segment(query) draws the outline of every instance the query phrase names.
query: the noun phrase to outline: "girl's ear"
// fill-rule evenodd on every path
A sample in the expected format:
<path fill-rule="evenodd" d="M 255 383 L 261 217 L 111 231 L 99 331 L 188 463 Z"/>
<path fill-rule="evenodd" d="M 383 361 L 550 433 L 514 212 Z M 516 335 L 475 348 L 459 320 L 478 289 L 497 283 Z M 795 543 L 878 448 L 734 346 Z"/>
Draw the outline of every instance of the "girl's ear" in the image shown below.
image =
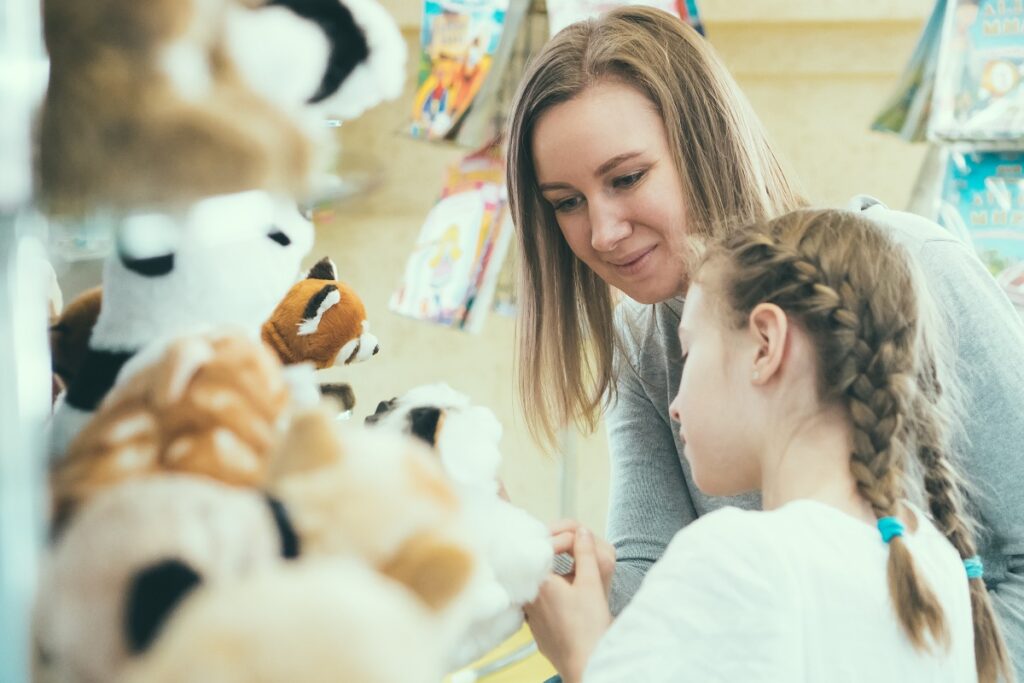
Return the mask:
<path fill-rule="evenodd" d="M 765 385 L 778 376 L 780 368 L 784 359 L 787 339 L 789 332 L 788 318 L 780 307 L 771 303 L 760 303 L 751 311 L 748 321 L 748 330 L 754 341 L 755 353 L 750 370 L 752 383 L 756 385 Z"/>

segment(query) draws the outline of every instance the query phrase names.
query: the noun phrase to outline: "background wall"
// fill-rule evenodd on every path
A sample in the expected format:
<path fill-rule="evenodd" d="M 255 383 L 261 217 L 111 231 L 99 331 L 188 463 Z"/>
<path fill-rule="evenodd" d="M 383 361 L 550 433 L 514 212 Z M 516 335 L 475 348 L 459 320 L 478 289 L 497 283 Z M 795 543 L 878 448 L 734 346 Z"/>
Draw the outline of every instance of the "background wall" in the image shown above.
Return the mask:
<path fill-rule="evenodd" d="M 370 362 L 357 367 L 327 371 L 335 378 L 352 382 L 357 394 L 357 418 L 371 412 L 378 402 L 424 382 L 446 381 L 494 410 L 505 425 L 503 476 L 512 499 L 548 521 L 568 512 L 603 533 L 608 485 L 607 448 L 602 428 L 594 435 L 569 439 L 576 476 L 563 487 L 558 459 L 542 454 L 531 442 L 513 400 L 513 320 L 492 315 L 479 337 L 402 318 L 388 312 L 387 305 L 423 219 L 439 193 L 443 169 L 464 152 L 456 147 L 412 140 L 404 134 L 414 86 L 421 0 L 382 0 L 402 25 L 410 49 L 409 78 L 404 96 L 343 127 L 341 171 L 350 177 L 373 179 L 376 189 L 338 206 L 318 223 L 318 237 L 310 262 L 327 253 L 337 261 L 342 275 L 363 297 L 383 351 Z M 932 5 L 927 0 L 699 0 L 709 37 L 765 122 L 768 131 L 814 202 L 840 205 L 856 193 L 870 193 L 895 207 L 905 207 L 924 150 L 867 130 L 871 119 L 888 96 Z M 98 261 L 76 263 L 61 277 L 66 299 L 99 280 Z"/>

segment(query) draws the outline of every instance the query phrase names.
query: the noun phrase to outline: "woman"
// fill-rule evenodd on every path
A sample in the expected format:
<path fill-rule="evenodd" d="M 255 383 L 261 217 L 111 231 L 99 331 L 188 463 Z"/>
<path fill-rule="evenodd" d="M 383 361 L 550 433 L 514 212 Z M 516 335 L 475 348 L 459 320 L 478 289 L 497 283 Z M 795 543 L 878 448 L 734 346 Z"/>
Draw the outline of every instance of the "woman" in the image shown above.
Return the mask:
<path fill-rule="evenodd" d="M 677 531 L 698 517 L 729 504 L 748 509 L 761 507 L 758 496 L 711 497 L 697 490 L 668 410 L 682 371 L 677 331 L 688 279 L 682 251 L 686 235 L 717 235 L 735 226 L 773 218 L 806 204 L 781 166 L 743 95 L 705 42 L 690 28 L 657 10 L 629 7 L 565 29 L 544 48 L 525 76 L 511 114 L 508 157 L 509 196 L 522 258 L 519 335 L 520 395 L 531 430 L 549 444 L 556 428 L 570 422 L 592 429 L 605 405 L 612 465 L 608 533 L 616 554 L 611 588 L 612 613 L 621 611 Z M 992 597 L 1017 669 L 1024 670 L 1024 466 L 1024 362 L 1024 329 L 1003 293 L 968 248 L 927 220 L 890 210 L 871 198 L 857 197 L 849 207 L 881 225 L 915 257 L 953 335 L 965 386 L 964 469 L 976 492 L 971 502 L 983 529 L 979 547 Z M 571 548 L 571 524 L 555 529 L 560 547 Z M 633 299 L 613 311 L 612 287 Z M 603 565 L 610 564 L 611 551 L 598 544 Z"/>

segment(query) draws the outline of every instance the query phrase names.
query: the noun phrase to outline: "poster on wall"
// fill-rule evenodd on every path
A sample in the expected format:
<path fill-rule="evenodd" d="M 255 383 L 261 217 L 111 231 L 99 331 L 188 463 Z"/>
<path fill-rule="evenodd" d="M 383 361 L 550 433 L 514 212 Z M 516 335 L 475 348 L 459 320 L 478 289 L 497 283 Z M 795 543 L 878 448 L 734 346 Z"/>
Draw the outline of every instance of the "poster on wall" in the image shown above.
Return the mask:
<path fill-rule="evenodd" d="M 503 163 L 500 145 L 494 144 L 467 156 L 449 171 L 439 200 L 425 219 L 405 268 L 401 282 L 391 298 L 389 306 L 392 311 L 413 318 L 475 332 L 480 331 L 493 302 L 500 272 L 511 242 L 512 226 L 508 218 Z"/>
<path fill-rule="evenodd" d="M 929 137 L 938 141 L 987 143 L 1000 148 L 1024 148 L 1024 3 L 1020 0 L 948 0 L 929 131 Z"/>
<path fill-rule="evenodd" d="M 704 28 L 699 16 L 696 0 L 547 0 L 547 9 L 550 35 L 553 36 L 567 26 L 578 21 L 597 16 L 613 8 L 626 5 L 637 5 L 652 6 L 672 14 L 687 22 L 703 35 Z"/>
<path fill-rule="evenodd" d="M 939 207 L 939 222 L 973 247 L 978 256 L 996 279 L 1020 314 L 1024 317 L 1024 152 L 952 151 L 949 156 L 942 185 Z"/>
<path fill-rule="evenodd" d="M 418 79 L 412 114 L 411 133 L 415 137 L 431 140 L 444 139 L 452 133 L 480 90 L 491 67 L 495 53 L 500 43 L 509 0 L 425 0 L 424 5 Z"/>

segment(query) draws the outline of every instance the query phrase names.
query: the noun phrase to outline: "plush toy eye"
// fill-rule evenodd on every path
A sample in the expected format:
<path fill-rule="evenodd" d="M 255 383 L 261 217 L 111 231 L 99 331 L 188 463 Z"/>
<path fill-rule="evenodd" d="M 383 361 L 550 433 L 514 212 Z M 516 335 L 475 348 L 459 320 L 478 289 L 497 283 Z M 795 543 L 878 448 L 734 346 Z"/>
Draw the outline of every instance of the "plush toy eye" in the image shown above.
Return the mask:
<path fill-rule="evenodd" d="M 282 231 L 274 227 L 268 235 L 269 238 L 280 245 L 287 248 L 291 243 L 291 239 Z"/>

